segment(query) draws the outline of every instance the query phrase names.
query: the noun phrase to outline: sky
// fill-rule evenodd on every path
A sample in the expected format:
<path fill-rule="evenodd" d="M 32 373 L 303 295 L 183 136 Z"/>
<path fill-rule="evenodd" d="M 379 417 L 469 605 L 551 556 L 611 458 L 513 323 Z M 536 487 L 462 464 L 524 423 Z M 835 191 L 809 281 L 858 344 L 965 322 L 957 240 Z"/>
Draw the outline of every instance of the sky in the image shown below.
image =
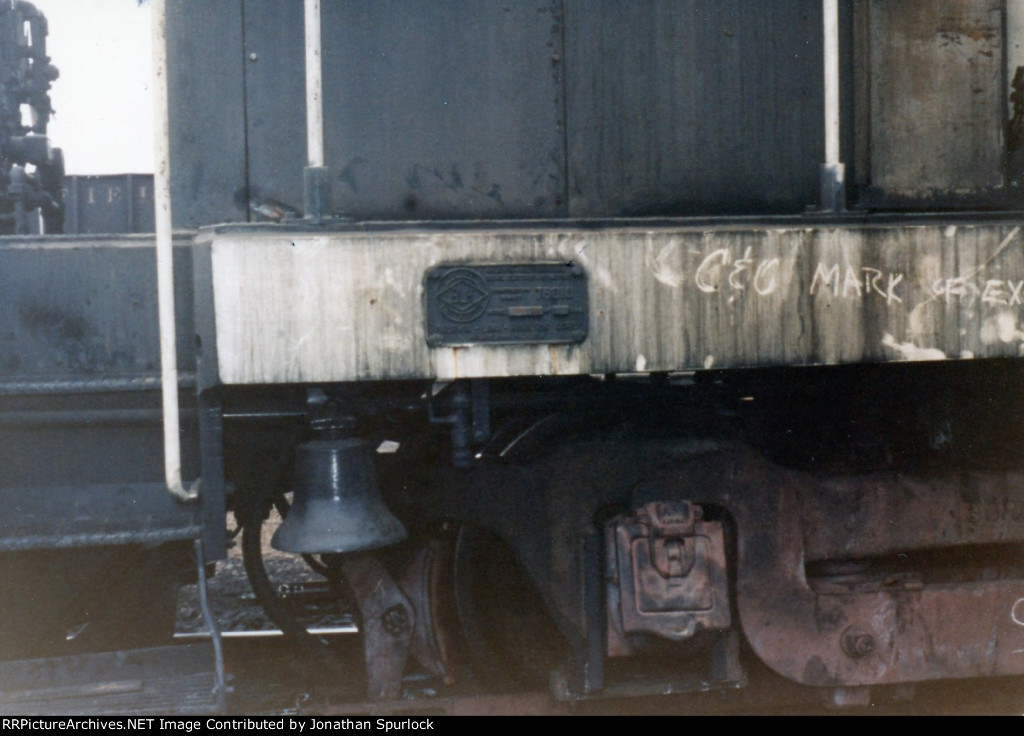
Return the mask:
<path fill-rule="evenodd" d="M 51 99 L 55 112 L 47 131 L 52 145 L 63 149 L 67 173 L 79 175 L 104 174 L 153 173 L 153 104 L 151 96 L 151 38 L 150 5 L 132 0 L 30 0 L 48 19 L 47 53 L 61 73 L 51 89 Z"/>

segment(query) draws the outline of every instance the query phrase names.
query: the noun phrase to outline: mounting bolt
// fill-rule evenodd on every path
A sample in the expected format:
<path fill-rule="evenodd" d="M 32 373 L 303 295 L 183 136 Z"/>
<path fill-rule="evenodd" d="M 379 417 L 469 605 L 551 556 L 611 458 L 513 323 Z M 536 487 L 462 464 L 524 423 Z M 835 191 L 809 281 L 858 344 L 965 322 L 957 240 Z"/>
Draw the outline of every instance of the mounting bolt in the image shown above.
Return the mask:
<path fill-rule="evenodd" d="M 851 658 L 862 658 L 873 652 L 875 648 L 875 643 L 873 637 L 861 629 L 854 627 L 850 627 L 844 631 L 841 642 L 843 651 Z"/>
<path fill-rule="evenodd" d="M 398 637 L 406 633 L 409 627 L 409 618 L 408 613 L 402 605 L 395 605 L 385 611 L 381 616 L 381 623 L 385 631 L 392 636 Z"/>

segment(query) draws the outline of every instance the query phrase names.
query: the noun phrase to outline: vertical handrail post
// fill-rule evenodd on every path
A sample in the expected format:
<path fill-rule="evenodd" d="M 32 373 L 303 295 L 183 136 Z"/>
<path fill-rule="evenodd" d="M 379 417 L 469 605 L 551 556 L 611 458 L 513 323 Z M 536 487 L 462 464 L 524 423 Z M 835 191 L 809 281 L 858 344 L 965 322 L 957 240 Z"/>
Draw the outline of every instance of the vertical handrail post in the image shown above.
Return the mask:
<path fill-rule="evenodd" d="M 176 338 L 176 315 L 175 310 L 170 178 L 166 0 L 152 0 L 154 125 L 154 146 L 155 158 L 154 189 L 158 306 L 164 446 L 165 479 L 168 490 L 177 500 L 194 502 L 198 497 L 198 482 L 192 488 L 186 488 L 181 478 L 181 455 Z"/>
<path fill-rule="evenodd" d="M 304 211 L 306 219 L 317 222 L 326 219 L 331 199 L 331 190 L 328 170 L 325 166 L 322 84 L 321 0 L 305 0 L 305 66 L 307 134 L 307 165 L 304 170 Z"/>
<path fill-rule="evenodd" d="M 841 162 L 840 147 L 840 73 L 839 50 L 839 23 L 838 0 L 823 0 L 824 117 L 825 161 L 821 166 L 820 209 L 824 211 L 837 212 L 845 210 L 845 165 Z"/>

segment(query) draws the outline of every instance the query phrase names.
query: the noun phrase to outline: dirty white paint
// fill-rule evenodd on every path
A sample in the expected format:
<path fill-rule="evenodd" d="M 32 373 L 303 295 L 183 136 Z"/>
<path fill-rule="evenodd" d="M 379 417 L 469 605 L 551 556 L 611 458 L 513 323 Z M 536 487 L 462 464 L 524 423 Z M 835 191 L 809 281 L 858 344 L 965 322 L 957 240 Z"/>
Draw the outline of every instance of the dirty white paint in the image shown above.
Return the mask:
<path fill-rule="evenodd" d="M 212 281 L 196 288 L 213 291 L 219 378 L 226 383 L 314 382 L 377 379 L 596 374 L 761 366 L 945 359 L 952 357 L 1020 356 L 1024 343 L 1024 242 L 1019 228 L 998 224 L 940 224 L 817 228 L 788 226 L 619 228 L 581 232 L 560 228 L 425 231 L 343 232 L 312 235 L 285 230 L 236 228 L 204 234 L 211 247 Z M 487 345 L 429 348 L 424 337 L 424 273 L 438 264 L 542 263 L 575 263 L 586 271 L 589 295 L 589 335 L 576 345 Z"/>
<path fill-rule="evenodd" d="M 655 259 L 654 276 L 660 283 L 673 288 L 679 288 L 685 282 L 685 276 L 681 272 L 677 271 L 673 265 L 674 261 L 673 255 L 679 249 L 679 241 L 673 240 L 660 249 Z"/>
<path fill-rule="evenodd" d="M 886 333 L 881 340 L 882 345 L 893 350 L 899 357 L 897 359 L 907 361 L 939 361 L 944 360 L 948 357 L 942 351 L 934 348 L 924 348 L 918 347 L 909 342 L 897 342 L 891 334 Z"/>
<path fill-rule="evenodd" d="M 999 342 L 1006 344 L 1024 342 L 1024 332 L 1020 328 L 1017 315 L 1011 311 L 999 311 L 986 318 L 983 322 L 980 337 L 983 344 L 990 345 Z"/>

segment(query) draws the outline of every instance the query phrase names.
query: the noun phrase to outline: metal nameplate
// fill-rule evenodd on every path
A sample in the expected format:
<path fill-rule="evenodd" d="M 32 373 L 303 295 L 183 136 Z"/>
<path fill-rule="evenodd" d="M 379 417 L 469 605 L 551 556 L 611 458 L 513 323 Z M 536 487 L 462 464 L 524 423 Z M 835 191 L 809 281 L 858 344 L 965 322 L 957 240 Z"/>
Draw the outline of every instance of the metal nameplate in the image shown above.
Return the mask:
<path fill-rule="evenodd" d="M 506 265 L 441 265 L 428 270 L 426 278 L 426 342 L 431 346 L 487 344 L 554 344 L 579 343 L 585 340 L 588 332 L 588 294 L 586 273 L 578 265 L 560 263 Z"/>

